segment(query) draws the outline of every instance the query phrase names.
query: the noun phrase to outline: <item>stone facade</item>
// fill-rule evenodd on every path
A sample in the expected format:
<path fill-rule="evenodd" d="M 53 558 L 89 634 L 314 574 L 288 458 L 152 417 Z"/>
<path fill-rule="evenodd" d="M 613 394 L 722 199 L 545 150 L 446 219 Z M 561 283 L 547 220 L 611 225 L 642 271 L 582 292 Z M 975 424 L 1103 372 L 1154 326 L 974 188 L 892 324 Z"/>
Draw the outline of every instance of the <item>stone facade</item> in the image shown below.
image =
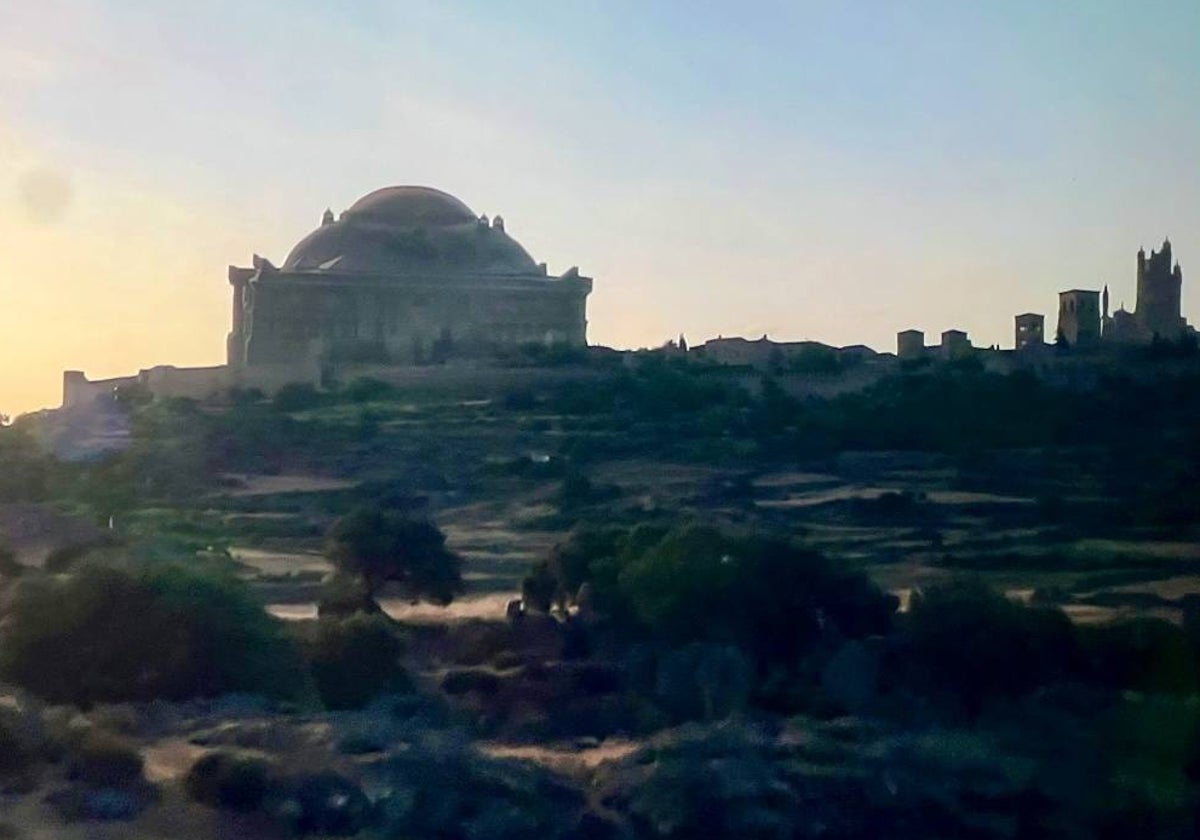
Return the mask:
<path fill-rule="evenodd" d="M 574 268 L 554 278 L 505 232 L 503 218 L 476 217 L 466 205 L 446 193 L 423 187 L 390 187 L 364 196 L 337 219 L 327 210 L 319 227 L 300 242 L 279 268 L 257 256 L 251 268 L 230 267 L 229 279 L 233 289 L 233 325 L 228 340 L 228 360 L 231 367 L 288 364 L 311 357 L 323 363 L 424 364 L 454 358 L 487 357 L 504 348 L 533 343 L 584 347 L 586 343 L 586 300 L 593 283 Z"/>

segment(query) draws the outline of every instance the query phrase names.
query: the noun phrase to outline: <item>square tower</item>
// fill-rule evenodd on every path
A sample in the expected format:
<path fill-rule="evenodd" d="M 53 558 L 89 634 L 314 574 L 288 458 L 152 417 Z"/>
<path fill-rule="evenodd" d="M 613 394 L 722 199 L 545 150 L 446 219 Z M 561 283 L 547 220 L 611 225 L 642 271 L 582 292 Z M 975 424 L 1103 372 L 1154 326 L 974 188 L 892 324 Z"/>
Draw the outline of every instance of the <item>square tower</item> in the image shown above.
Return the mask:
<path fill-rule="evenodd" d="M 1045 319 L 1042 314 L 1026 313 L 1015 316 L 1015 337 L 1014 346 L 1016 350 L 1035 349 L 1044 345 L 1044 323 Z"/>
<path fill-rule="evenodd" d="M 908 329 L 897 333 L 897 356 L 901 359 L 911 359 L 920 358 L 925 354 L 924 332 L 914 329 Z"/>
<path fill-rule="evenodd" d="M 1062 338 L 1069 346 L 1089 346 L 1099 342 L 1101 332 L 1100 291 L 1074 289 L 1060 292 L 1057 336 Z"/>

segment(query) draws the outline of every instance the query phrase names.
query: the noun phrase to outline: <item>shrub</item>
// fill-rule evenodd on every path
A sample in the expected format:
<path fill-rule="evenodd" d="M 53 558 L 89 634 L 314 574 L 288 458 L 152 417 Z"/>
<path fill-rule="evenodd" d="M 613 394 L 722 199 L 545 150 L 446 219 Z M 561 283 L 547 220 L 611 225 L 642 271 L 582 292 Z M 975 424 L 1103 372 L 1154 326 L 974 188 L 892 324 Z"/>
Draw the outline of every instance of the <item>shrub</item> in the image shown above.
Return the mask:
<path fill-rule="evenodd" d="M 1007 598 L 976 578 L 967 578 L 915 592 L 910 607 L 903 648 L 904 668 L 919 690 L 934 691 L 960 698 L 969 714 L 978 714 L 985 700 L 993 696 L 1016 696 L 1073 670 L 1078 664 L 1078 648 L 1074 627 L 1063 611 L 1053 608 L 1031 608 Z"/>
<path fill-rule="evenodd" d="M 67 572 L 77 563 L 89 555 L 116 546 L 114 538 L 102 537 L 97 539 L 84 542 L 72 543 L 55 548 L 48 553 L 43 563 L 43 570 L 51 574 L 59 574 Z"/>
<path fill-rule="evenodd" d="M 691 526 L 670 530 L 650 524 L 629 529 L 581 530 L 553 551 L 547 561 L 535 567 L 526 584 L 532 593 L 542 596 L 548 587 L 543 577 L 555 577 L 557 598 L 568 600 L 587 582 L 589 607 L 626 631 L 670 643 L 711 642 L 738 646 L 759 664 L 794 661 L 823 632 L 832 629 L 852 638 L 887 632 L 897 599 L 879 590 L 861 571 L 841 568 L 819 554 L 782 539 L 727 533 L 711 527 Z"/>
<path fill-rule="evenodd" d="M 863 573 L 839 568 L 820 554 L 777 539 L 729 535 L 708 527 L 690 527 L 670 532 L 623 567 L 618 576 L 618 588 L 639 622 L 651 633 L 672 642 L 707 641 L 734 643 L 760 661 L 792 661 L 830 624 L 849 638 L 887 632 L 896 600 L 878 589 Z"/>
<path fill-rule="evenodd" d="M 348 384 L 342 393 L 348 399 L 357 403 L 395 399 L 399 396 L 398 390 L 391 384 L 375 378 L 367 377 L 360 377 Z"/>
<path fill-rule="evenodd" d="M 323 400 L 321 393 L 312 385 L 305 383 L 288 383 L 279 389 L 272 401 L 273 405 L 278 411 L 287 412 L 299 411 L 317 407 Z"/>
<path fill-rule="evenodd" d="M 548 770 L 533 763 L 488 758 L 450 734 L 432 733 L 417 737 L 409 748 L 370 765 L 376 788 L 385 792 L 378 802 L 381 835 L 390 837 L 435 838 L 463 837 L 480 838 L 539 838 L 543 840 L 564 840 L 589 836 L 577 831 L 587 806 L 583 796 Z"/>
<path fill-rule="evenodd" d="M 83 733 L 75 744 L 68 749 L 68 768 L 71 777 L 94 787 L 118 788 L 130 785 L 142 778 L 143 759 L 134 746 L 113 734 L 101 730 L 91 729 Z"/>
<path fill-rule="evenodd" d="M 412 683 L 399 661 L 403 646 L 389 620 L 384 616 L 359 613 L 343 619 L 323 619 L 319 621 L 315 639 L 310 644 L 308 654 L 312 673 L 321 702 L 329 709 L 344 709 L 361 708 L 380 695 L 412 691 Z"/>
<path fill-rule="evenodd" d="M 189 770 L 184 780 L 184 788 L 191 799 L 204 805 L 239 812 L 250 812 L 260 807 L 270 788 L 270 765 L 264 760 L 226 751 L 216 751 L 201 757 Z"/>
<path fill-rule="evenodd" d="M 1200 683 L 1197 672 L 1197 650 L 1184 630 L 1164 620 L 1152 618 L 1141 618 L 1108 625 L 1080 628 L 1079 633 L 1089 676 L 1097 682 L 1117 688 L 1145 691 L 1194 692 Z"/>
<path fill-rule="evenodd" d="M 241 582 L 231 577 L 207 574 L 172 564 L 108 566 L 87 562 L 67 577 L 26 576 L 15 585 L 7 603 L 0 642 L 0 676 L 50 701 L 80 704 L 210 696 L 231 692 L 259 693 L 278 698 L 303 699 L 309 687 L 298 652 L 285 635 L 283 623 L 266 613 Z"/>

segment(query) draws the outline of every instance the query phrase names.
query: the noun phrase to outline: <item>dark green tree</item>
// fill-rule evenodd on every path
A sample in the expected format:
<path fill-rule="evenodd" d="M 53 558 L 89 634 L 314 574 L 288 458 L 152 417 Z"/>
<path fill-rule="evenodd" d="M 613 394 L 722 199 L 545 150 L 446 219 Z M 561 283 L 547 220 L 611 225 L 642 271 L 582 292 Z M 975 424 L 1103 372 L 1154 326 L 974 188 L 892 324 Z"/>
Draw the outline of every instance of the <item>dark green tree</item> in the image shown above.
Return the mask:
<path fill-rule="evenodd" d="M 398 583 L 405 595 L 415 601 L 423 599 L 440 604 L 449 604 L 462 589 L 461 558 L 446 546 L 444 534 L 432 522 L 397 511 L 386 511 L 376 507 L 365 507 L 356 510 L 338 520 L 330 530 L 326 554 L 340 571 L 360 578 L 366 585 L 368 595 L 373 599 L 386 583 Z"/>

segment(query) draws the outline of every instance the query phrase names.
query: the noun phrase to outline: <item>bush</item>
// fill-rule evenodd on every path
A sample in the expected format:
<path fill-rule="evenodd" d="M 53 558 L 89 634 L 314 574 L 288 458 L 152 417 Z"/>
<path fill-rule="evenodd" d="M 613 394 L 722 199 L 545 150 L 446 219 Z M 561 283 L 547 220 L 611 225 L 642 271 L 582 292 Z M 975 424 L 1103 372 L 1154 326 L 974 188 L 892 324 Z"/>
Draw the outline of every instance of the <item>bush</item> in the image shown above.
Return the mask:
<path fill-rule="evenodd" d="M 399 391 L 391 384 L 381 380 L 369 377 L 361 377 L 354 380 L 346 387 L 342 393 L 345 397 L 354 402 L 361 403 L 376 401 L 395 400 L 399 395 Z"/>
<path fill-rule="evenodd" d="M 581 794 L 549 771 L 533 763 L 488 758 L 450 734 L 432 733 L 420 736 L 406 749 L 370 766 L 374 787 L 385 792 L 378 802 L 381 836 L 423 838 L 538 838 L 542 840 L 574 840 L 587 836 L 577 830 L 588 805 Z"/>
<path fill-rule="evenodd" d="M 389 620 L 385 616 L 359 613 L 344 619 L 322 619 L 318 624 L 316 635 L 308 650 L 311 671 L 322 703 L 329 709 L 360 709 L 379 695 L 410 692 L 414 685 L 399 661 L 404 648 Z"/>
<path fill-rule="evenodd" d="M 285 634 L 283 623 L 266 613 L 241 582 L 233 578 L 203 573 L 172 564 L 107 566 L 86 562 L 67 577 L 25 576 L 14 586 L 4 612 L 0 646 L 0 676 L 52 702 L 81 704 L 162 699 L 175 700 L 233 692 L 256 693 L 278 698 L 305 699 L 309 686 L 299 654 Z"/>
<path fill-rule="evenodd" d="M 1114 624 L 1080 628 L 1078 632 L 1086 661 L 1089 676 L 1097 682 L 1116 688 L 1143 691 L 1194 692 L 1200 684 L 1197 672 L 1197 648 L 1182 629 L 1164 620 L 1152 618 L 1140 618 Z"/>
<path fill-rule="evenodd" d="M 628 633 L 677 645 L 700 641 L 736 645 L 758 664 L 794 662 L 822 633 L 833 631 L 852 638 L 888 632 L 897 599 L 881 591 L 861 571 L 841 568 L 821 555 L 782 539 L 727 533 L 711 527 L 692 526 L 673 529 L 644 525 L 627 530 L 581 530 L 555 549 L 547 560 L 535 567 L 526 584 L 532 595 L 545 596 L 547 574 L 557 579 L 556 596 L 566 601 L 588 583 L 588 607 Z"/>
<path fill-rule="evenodd" d="M 191 799 L 204 805 L 243 813 L 257 810 L 264 800 L 270 788 L 270 765 L 264 760 L 225 751 L 216 751 L 201 757 L 189 770 L 184 780 L 184 788 Z"/>
<path fill-rule="evenodd" d="M 99 730 L 92 729 L 83 733 L 78 742 L 68 749 L 68 772 L 72 778 L 94 787 L 105 788 L 122 788 L 142 779 L 143 759 L 134 746 L 113 734 Z"/>
<path fill-rule="evenodd" d="M 781 540 L 728 535 L 708 527 L 694 527 L 671 532 L 623 567 L 618 576 L 618 587 L 639 622 L 653 634 L 673 642 L 710 641 L 736 644 L 758 661 L 792 661 L 829 626 L 852 638 L 888 631 L 895 606 L 894 598 L 880 591 L 863 573 L 841 569 L 821 555 Z"/>
<path fill-rule="evenodd" d="M 1080 660 L 1074 626 L 1061 610 L 1054 608 L 1032 608 L 1011 600 L 974 578 L 968 578 L 914 592 L 901 651 L 902 667 L 919 691 L 930 691 L 960 698 L 968 714 L 977 714 L 989 697 L 1017 696 L 1075 670 Z"/>
<path fill-rule="evenodd" d="M 300 411 L 317 407 L 323 402 L 323 396 L 313 385 L 305 383 L 287 383 L 275 395 L 272 402 L 274 407 L 279 411 L 286 412 Z"/>

